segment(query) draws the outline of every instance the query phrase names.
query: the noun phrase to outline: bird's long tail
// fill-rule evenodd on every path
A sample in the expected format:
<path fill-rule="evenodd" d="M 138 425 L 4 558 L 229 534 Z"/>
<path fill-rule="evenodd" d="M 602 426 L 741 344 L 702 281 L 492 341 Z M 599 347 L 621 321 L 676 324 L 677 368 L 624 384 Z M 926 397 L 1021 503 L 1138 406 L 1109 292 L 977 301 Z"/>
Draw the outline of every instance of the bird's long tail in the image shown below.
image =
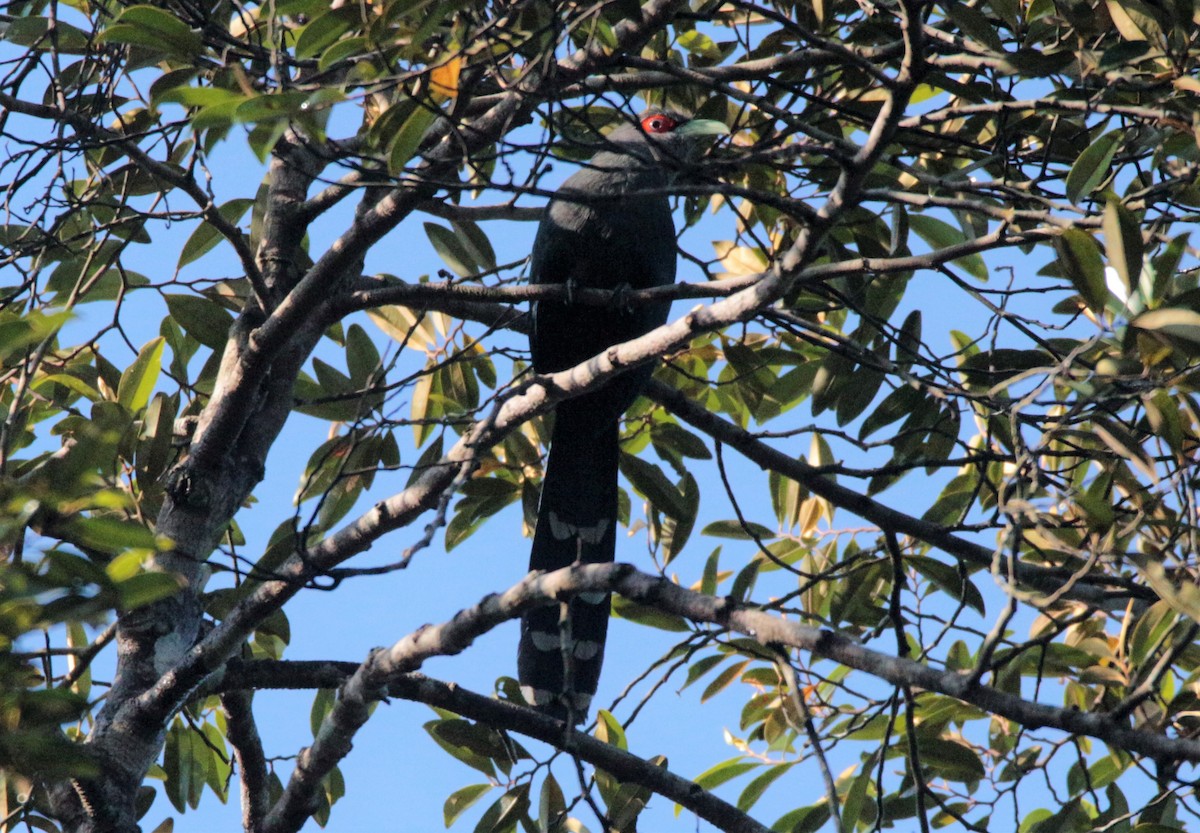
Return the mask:
<path fill-rule="evenodd" d="M 600 407 L 587 395 L 557 405 L 530 560 L 530 570 L 554 570 L 576 563 L 609 563 L 615 559 L 619 430 L 610 408 Z M 610 594 L 588 594 L 572 598 L 564 612 L 560 604 L 529 611 L 522 620 L 518 660 L 519 677 L 526 699 L 555 717 L 566 718 L 569 711 L 577 723 L 585 717 L 601 671 L 610 609 Z"/>

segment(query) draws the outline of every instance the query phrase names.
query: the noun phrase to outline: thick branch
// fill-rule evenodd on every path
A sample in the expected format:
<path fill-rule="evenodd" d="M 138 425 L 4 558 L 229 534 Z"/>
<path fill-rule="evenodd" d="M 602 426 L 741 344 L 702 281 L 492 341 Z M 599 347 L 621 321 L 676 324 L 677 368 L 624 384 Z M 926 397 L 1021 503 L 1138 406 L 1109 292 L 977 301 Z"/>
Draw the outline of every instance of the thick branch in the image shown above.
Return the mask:
<path fill-rule="evenodd" d="M 394 677 L 387 684 L 386 695 L 442 708 L 497 729 L 520 733 L 562 750 L 613 775 L 621 782 L 640 785 L 679 804 L 722 830 L 766 833 L 766 828 L 744 813 L 691 781 L 611 745 L 607 744 L 532 709 L 486 696 L 415 673 L 404 673 Z M 222 684 L 224 690 L 259 688 L 333 688 L 343 685 L 360 666 L 346 662 L 295 662 L 251 661 L 233 663 Z"/>
<path fill-rule="evenodd" d="M 240 776 L 240 795 L 242 811 L 242 822 L 244 833 L 261 833 L 263 820 L 269 807 L 269 780 L 265 756 L 252 709 L 253 694 L 247 690 L 229 689 L 222 693 L 220 700 L 227 722 L 228 729 L 227 736 L 233 750 Z"/>
<path fill-rule="evenodd" d="M 504 593 L 489 596 L 444 624 L 422 628 L 386 649 L 375 650 L 342 687 L 341 696 L 323 724 L 313 745 L 303 752 L 283 797 L 268 817 L 267 829 L 280 832 L 298 829 L 325 774 L 350 751 L 353 735 L 367 720 L 370 704 L 379 700 L 430 657 L 461 653 L 480 635 L 536 606 L 562 601 L 581 593 L 611 590 L 641 604 L 700 623 L 713 624 L 748 635 L 764 645 L 807 650 L 820 657 L 870 674 L 895 685 L 942 693 L 1031 728 L 1044 727 L 1096 738 L 1111 746 L 1157 759 L 1200 761 L 1200 742 L 1135 729 L 1107 715 L 1043 705 L 978 683 L 969 674 L 937 670 L 918 662 L 866 648 L 856 639 L 828 629 L 810 627 L 780 616 L 685 589 L 666 579 L 640 572 L 628 564 L 579 565 L 550 573 L 533 573 Z M 320 670 L 323 683 L 330 674 L 328 665 Z M 513 714 L 526 710 L 510 705 Z M 562 723 L 548 720 L 562 731 Z M 717 823 L 695 807 L 705 819 Z"/>
<path fill-rule="evenodd" d="M 480 603 L 455 615 L 448 623 L 421 628 L 387 649 L 376 649 L 341 688 L 339 699 L 323 722 L 312 745 L 302 751 L 285 791 L 267 818 L 263 829 L 269 833 L 288 833 L 299 829 L 310 814 L 323 778 L 350 751 L 353 735 L 367 722 L 371 704 L 385 698 L 391 684 L 400 684 L 427 659 L 436 656 L 458 654 L 470 646 L 474 639 L 529 609 L 582 592 L 584 583 L 621 585 L 621 579 L 634 569 L 627 565 L 606 565 L 600 574 L 576 575 L 563 571 L 548 574 L 534 573 L 503 594 L 485 597 Z M 492 701 L 487 708 L 490 716 L 506 716 L 502 726 L 516 722 L 542 730 L 535 736 L 590 761 L 581 749 L 600 759 L 593 762 L 620 778 L 626 776 L 681 803 L 712 824 L 731 833 L 766 833 L 767 829 L 733 807 L 700 789 L 693 783 L 577 733 L 567 733 L 565 725 L 521 707 Z M 522 713 L 537 715 L 535 720 L 521 720 Z"/>

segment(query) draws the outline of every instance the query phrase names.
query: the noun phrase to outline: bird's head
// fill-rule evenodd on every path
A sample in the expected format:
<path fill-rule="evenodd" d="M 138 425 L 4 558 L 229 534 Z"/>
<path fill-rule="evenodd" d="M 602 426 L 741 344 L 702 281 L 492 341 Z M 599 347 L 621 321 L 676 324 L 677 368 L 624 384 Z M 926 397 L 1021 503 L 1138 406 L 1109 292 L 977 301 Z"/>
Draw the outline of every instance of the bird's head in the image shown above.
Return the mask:
<path fill-rule="evenodd" d="M 641 157 L 649 151 L 654 161 L 662 163 L 685 162 L 696 157 L 713 137 L 730 133 L 728 127 L 720 121 L 708 119 L 695 119 L 675 111 L 659 109 L 651 109 L 644 112 L 635 123 L 624 124 L 608 135 L 607 142 L 617 147 L 618 152 Z"/>

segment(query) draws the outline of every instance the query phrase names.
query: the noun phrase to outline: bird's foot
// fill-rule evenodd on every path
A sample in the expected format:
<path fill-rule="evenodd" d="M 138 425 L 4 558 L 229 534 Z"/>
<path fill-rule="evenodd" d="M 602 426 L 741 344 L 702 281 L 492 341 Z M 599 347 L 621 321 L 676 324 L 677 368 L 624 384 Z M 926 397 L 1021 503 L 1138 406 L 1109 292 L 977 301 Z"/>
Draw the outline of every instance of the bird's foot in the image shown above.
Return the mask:
<path fill-rule="evenodd" d="M 633 304 L 629 295 L 633 290 L 632 286 L 626 282 L 622 282 L 612 289 L 612 296 L 609 302 L 611 308 L 623 314 L 632 314 L 633 310 Z"/>

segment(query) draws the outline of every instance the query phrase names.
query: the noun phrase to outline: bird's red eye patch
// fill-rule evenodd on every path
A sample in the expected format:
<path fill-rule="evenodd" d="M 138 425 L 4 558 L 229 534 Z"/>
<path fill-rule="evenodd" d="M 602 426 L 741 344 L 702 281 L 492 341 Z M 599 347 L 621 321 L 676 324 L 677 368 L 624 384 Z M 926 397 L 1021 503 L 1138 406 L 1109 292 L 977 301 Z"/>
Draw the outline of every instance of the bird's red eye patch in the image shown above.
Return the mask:
<path fill-rule="evenodd" d="M 674 119 L 664 114 L 654 114 L 644 117 L 641 121 L 641 127 L 646 133 L 657 134 L 666 133 L 673 130 L 678 126 L 678 122 Z"/>

